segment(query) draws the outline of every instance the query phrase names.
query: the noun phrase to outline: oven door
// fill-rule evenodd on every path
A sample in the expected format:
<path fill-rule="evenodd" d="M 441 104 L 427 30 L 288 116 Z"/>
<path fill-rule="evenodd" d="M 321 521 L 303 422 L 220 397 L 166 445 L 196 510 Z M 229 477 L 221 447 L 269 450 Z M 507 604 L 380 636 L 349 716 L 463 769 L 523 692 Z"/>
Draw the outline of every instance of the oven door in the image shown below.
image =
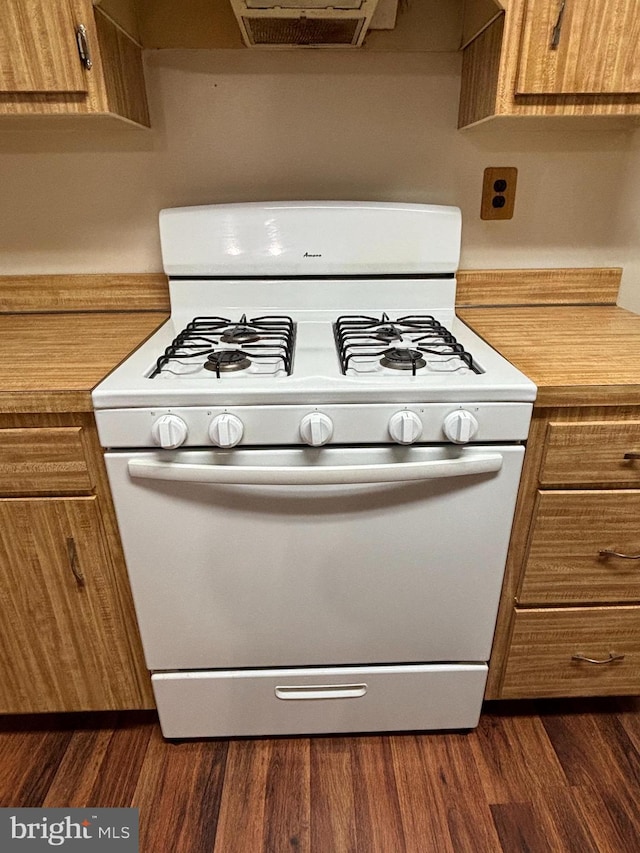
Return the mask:
<path fill-rule="evenodd" d="M 429 447 L 382 446 L 370 448 L 309 448 L 110 452 L 106 457 L 148 667 L 153 670 L 283 667 L 488 660 L 524 450 L 521 446 Z"/>

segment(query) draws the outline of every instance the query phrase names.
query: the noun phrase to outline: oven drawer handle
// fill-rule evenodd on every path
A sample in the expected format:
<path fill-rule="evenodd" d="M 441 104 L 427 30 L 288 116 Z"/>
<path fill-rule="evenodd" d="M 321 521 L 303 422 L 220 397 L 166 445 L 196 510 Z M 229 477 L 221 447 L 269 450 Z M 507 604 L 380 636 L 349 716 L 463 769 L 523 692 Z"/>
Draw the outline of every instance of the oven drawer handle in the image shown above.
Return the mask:
<path fill-rule="evenodd" d="M 278 699 L 285 700 L 309 700 L 359 698 L 366 695 L 368 688 L 366 683 L 359 684 L 302 685 L 275 686 L 275 694 Z"/>
<path fill-rule="evenodd" d="M 189 464 L 134 459 L 127 462 L 130 477 L 210 484 L 269 485 L 299 486 L 310 485 L 347 485 L 439 479 L 497 472 L 502 468 L 503 458 L 498 452 L 465 458 L 406 463 L 333 466 L 252 466 Z"/>

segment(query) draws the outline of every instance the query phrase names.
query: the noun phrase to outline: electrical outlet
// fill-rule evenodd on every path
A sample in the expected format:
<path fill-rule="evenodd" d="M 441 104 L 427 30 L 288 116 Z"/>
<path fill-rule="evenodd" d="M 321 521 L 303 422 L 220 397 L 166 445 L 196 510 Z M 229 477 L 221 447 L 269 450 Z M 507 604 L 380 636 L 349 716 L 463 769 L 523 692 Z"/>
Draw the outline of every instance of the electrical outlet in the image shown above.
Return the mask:
<path fill-rule="evenodd" d="M 481 208 L 481 220 L 507 220 L 513 217 L 515 202 L 515 196 L 517 181 L 517 167 L 487 167 L 484 172 Z"/>

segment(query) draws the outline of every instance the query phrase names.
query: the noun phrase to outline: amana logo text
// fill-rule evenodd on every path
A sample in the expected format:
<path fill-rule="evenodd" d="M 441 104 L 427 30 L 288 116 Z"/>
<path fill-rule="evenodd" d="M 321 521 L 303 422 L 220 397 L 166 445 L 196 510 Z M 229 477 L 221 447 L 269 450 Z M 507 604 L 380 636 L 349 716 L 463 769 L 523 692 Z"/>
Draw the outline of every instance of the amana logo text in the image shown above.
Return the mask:
<path fill-rule="evenodd" d="M 303 256 L 303 257 L 308 258 L 317 258 L 322 257 L 322 253 L 313 253 L 305 252 Z"/>

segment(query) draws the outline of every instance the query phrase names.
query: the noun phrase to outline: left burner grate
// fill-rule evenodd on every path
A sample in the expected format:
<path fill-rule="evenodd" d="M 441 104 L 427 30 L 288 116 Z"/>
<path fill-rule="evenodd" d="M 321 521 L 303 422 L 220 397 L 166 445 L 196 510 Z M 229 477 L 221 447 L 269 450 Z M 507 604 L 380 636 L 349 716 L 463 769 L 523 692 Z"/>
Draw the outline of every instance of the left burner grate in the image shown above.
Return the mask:
<path fill-rule="evenodd" d="M 254 365 L 273 364 L 275 373 L 282 370 L 288 375 L 292 374 L 295 343 L 295 324 L 290 317 L 282 315 L 267 315 L 248 319 L 244 313 L 238 321 L 216 316 L 196 316 L 174 339 L 159 358 L 149 378 L 153 378 L 165 371 L 172 372 L 172 365 L 191 361 L 214 373 L 218 379 L 224 374 L 247 369 Z M 242 358 L 235 358 L 234 353 L 241 353 Z"/>

